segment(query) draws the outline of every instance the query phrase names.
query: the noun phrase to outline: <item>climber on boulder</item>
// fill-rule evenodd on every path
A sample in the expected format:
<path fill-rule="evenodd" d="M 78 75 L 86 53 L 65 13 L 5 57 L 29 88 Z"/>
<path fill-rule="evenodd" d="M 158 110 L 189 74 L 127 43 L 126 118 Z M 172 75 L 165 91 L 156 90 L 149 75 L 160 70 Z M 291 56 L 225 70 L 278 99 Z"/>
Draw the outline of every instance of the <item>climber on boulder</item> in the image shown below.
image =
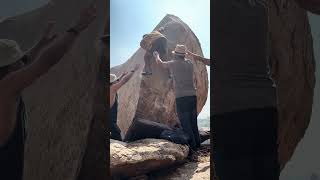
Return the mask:
<path fill-rule="evenodd" d="M 23 158 L 26 133 L 26 110 L 21 95 L 22 91 L 35 82 L 38 78 L 47 73 L 49 69 L 59 62 L 63 57 L 71 48 L 80 33 L 84 31 L 96 18 L 96 8 L 94 4 L 90 7 L 83 10 L 79 19 L 72 27 L 58 37 L 55 35 L 51 36 L 54 24 L 55 23 L 49 23 L 40 41 L 32 48 L 26 52 L 22 52 L 18 44 L 14 40 L 1 39 L 0 42 L 0 163 L 1 179 L 22 180 L 24 156 Z"/>
<path fill-rule="evenodd" d="M 156 50 L 153 54 L 156 60 L 156 63 L 170 70 L 170 72 L 173 76 L 175 87 L 176 106 L 179 119 L 183 129 L 189 136 L 189 143 L 190 147 L 194 150 L 200 146 L 200 139 L 198 127 L 197 122 L 197 102 L 196 89 L 194 85 L 194 74 L 193 65 L 190 60 L 185 58 L 186 54 L 186 46 L 177 44 L 175 49 L 172 53 L 174 54 L 174 59 L 170 61 L 162 61 L 158 52 Z"/>
<path fill-rule="evenodd" d="M 140 67 L 140 65 L 136 65 L 134 69 L 132 71 L 123 73 L 118 79 L 115 74 L 110 74 L 110 97 L 109 101 L 110 105 L 111 125 L 110 131 L 111 133 L 111 139 L 114 139 L 122 141 L 121 132 L 117 124 L 118 101 L 118 98 L 117 91 L 131 79 L 135 71 L 136 72 Z"/>
<path fill-rule="evenodd" d="M 167 53 L 167 40 L 165 36 L 163 34 L 165 30 L 165 28 L 163 27 L 161 27 L 155 31 L 152 32 L 144 35 L 142 41 L 141 39 L 140 45 L 142 48 L 146 50 L 146 52 L 144 56 L 144 60 L 145 64 L 144 69 L 142 73 L 142 75 L 152 75 L 152 71 L 151 64 L 152 66 L 152 61 L 154 61 L 152 53 L 155 51 L 156 51 L 160 54 L 160 58 L 162 59 L 166 59 Z"/>

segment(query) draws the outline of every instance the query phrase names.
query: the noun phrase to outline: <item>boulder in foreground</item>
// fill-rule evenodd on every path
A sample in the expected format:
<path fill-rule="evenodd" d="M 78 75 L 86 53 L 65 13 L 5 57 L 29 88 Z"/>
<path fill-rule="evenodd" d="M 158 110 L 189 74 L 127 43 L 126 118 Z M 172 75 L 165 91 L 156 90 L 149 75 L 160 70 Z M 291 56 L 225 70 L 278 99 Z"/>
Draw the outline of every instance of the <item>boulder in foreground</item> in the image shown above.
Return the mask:
<path fill-rule="evenodd" d="M 176 164 L 183 162 L 187 158 L 189 151 L 188 146 L 181 145 L 175 144 L 165 140 L 157 139 L 145 139 L 129 143 L 126 143 L 114 140 L 110 140 L 110 169 L 112 176 L 124 178 L 137 176 L 145 174 L 151 171 L 169 167 Z"/>

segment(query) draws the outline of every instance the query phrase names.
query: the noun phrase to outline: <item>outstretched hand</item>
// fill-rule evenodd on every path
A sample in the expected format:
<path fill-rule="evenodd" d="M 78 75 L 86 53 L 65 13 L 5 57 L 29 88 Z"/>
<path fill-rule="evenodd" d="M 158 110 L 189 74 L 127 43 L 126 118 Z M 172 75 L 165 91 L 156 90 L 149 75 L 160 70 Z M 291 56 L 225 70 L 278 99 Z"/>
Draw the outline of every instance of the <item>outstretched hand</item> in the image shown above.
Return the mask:
<path fill-rule="evenodd" d="M 159 58 L 159 54 L 156 50 L 155 52 L 154 50 L 153 55 L 155 58 Z"/>
<path fill-rule="evenodd" d="M 187 50 L 187 55 L 190 57 L 197 59 L 201 58 L 201 56 L 191 52 L 192 51 Z"/>
<path fill-rule="evenodd" d="M 125 73 L 122 73 L 120 77 L 117 79 L 122 79 L 124 76 L 128 74 L 128 72 L 123 72 Z"/>
<path fill-rule="evenodd" d="M 160 61 L 159 53 L 156 51 L 154 51 L 153 54 L 154 58 L 155 56 L 156 63 L 159 63 Z"/>
<path fill-rule="evenodd" d="M 75 27 L 74 25 L 74 29 L 80 32 L 84 30 L 96 19 L 97 15 L 97 9 L 96 4 L 94 1 L 90 6 L 90 7 L 83 9 L 81 12 L 79 20 L 77 21 Z"/>
<path fill-rule="evenodd" d="M 47 24 L 47 25 L 44 31 L 43 32 L 42 36 L 39 43 L 44 46 L 50 43 L 57 37 L 57 33 L 55 32 L 53 32 L 54 26 L 55 28 L 56 22 L 54 21 L 49 21 Z"/>
<path fill-rule="evenodd" d="M 138 70 L 141 66 L 140 64 L 136 64 L 133 70 L 134 72 Z"/>

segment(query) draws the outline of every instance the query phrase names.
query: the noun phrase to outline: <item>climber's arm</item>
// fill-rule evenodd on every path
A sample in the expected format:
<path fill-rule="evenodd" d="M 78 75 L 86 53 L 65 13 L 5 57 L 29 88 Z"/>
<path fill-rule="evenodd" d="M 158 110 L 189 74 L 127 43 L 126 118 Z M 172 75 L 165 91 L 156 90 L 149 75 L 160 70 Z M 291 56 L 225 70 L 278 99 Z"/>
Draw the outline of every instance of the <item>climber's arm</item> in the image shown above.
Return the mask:
<path fill-rule="evenodd" d="M 115 81 L 111 86 L 110 88 L 112 92 L 116 92 L 125 84 L 130 80 L 135 72 L 139 69 L 140 65 L 136 65 L 134 69 L 132 71 L 123 73 L 120 77 L 120 78 Z"/>
<path fill-rule="evenodd" d="M 26 53 L 28 57 L 24 62 L 25 64 L 29 64 L 33 62 L 40 54 L 42 50 L 43 50 L 51 44 L 53 43 L 57 36 L 57 34 L 53 33 L 53 29 L 55 25 L 55 22 L 52 21 L 48 23 L 47 26 L 44 31 L 41 38 L 40 39 L 33 47 L 29 49 Z"/>
<path fill-rule="evenodd" d="M 111 85 L 110 89 L 112 92 L 116 92 L 125 84 L 130 80 L 133 75 L 133 72 L 126 72 L 124 73 L 123 74 L 123 75 Z"/>
<path fill-rule="evenodd" d="M 206 65 L 210 66 L 210 59 L 202 57 L 200 55 L 193 53 L 189 51 L 188 52 L 188 53 L 193 59 L 201 62 L 205 64 Z"/>
<path fill-rule="evenodd" d="M 37 79 L 44 74 L 53 66 L 59 62 L 62 58 L 71 48 L 77 38 L 77 33 L 71 32 L 65 32 L 60 38 L 56 40 L 36 58 L 34 62 L 28 65 L 23 68 L 8 74 L 2 79 L 1 78 L 0 84 L 4 84 L 5 87 L 4 90 L 6 94 L 15 95 L 21 92 L 25 88 L 31 84 Z M 80 33 L 88 27 L 93 21 L 96 17 L 96 8 L 94 4 L 88 8 L 83 10 L 79 20 L 73 28 L 74 31 Z"/>

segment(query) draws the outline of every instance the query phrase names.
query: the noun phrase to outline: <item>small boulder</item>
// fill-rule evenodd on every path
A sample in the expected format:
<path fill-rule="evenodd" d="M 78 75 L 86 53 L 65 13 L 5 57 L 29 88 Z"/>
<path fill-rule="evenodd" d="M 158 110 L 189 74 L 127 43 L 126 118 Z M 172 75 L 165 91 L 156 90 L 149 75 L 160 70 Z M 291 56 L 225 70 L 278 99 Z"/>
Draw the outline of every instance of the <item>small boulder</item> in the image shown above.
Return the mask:
<path fill-rule="evenodd" d="M 112 177 L 124 178 L 133 177 L 145 174 L 152 171 L 160 169 L 169 167 L 180 163 L 184 161 L 187 157 L 189 153 L 189 149 L 188 146 L 180 145 L 165 140 L 159 139 L 143 139 L 135 142 L 127 143 L 114 140 L 110 140 L 110 169 Z"/>

